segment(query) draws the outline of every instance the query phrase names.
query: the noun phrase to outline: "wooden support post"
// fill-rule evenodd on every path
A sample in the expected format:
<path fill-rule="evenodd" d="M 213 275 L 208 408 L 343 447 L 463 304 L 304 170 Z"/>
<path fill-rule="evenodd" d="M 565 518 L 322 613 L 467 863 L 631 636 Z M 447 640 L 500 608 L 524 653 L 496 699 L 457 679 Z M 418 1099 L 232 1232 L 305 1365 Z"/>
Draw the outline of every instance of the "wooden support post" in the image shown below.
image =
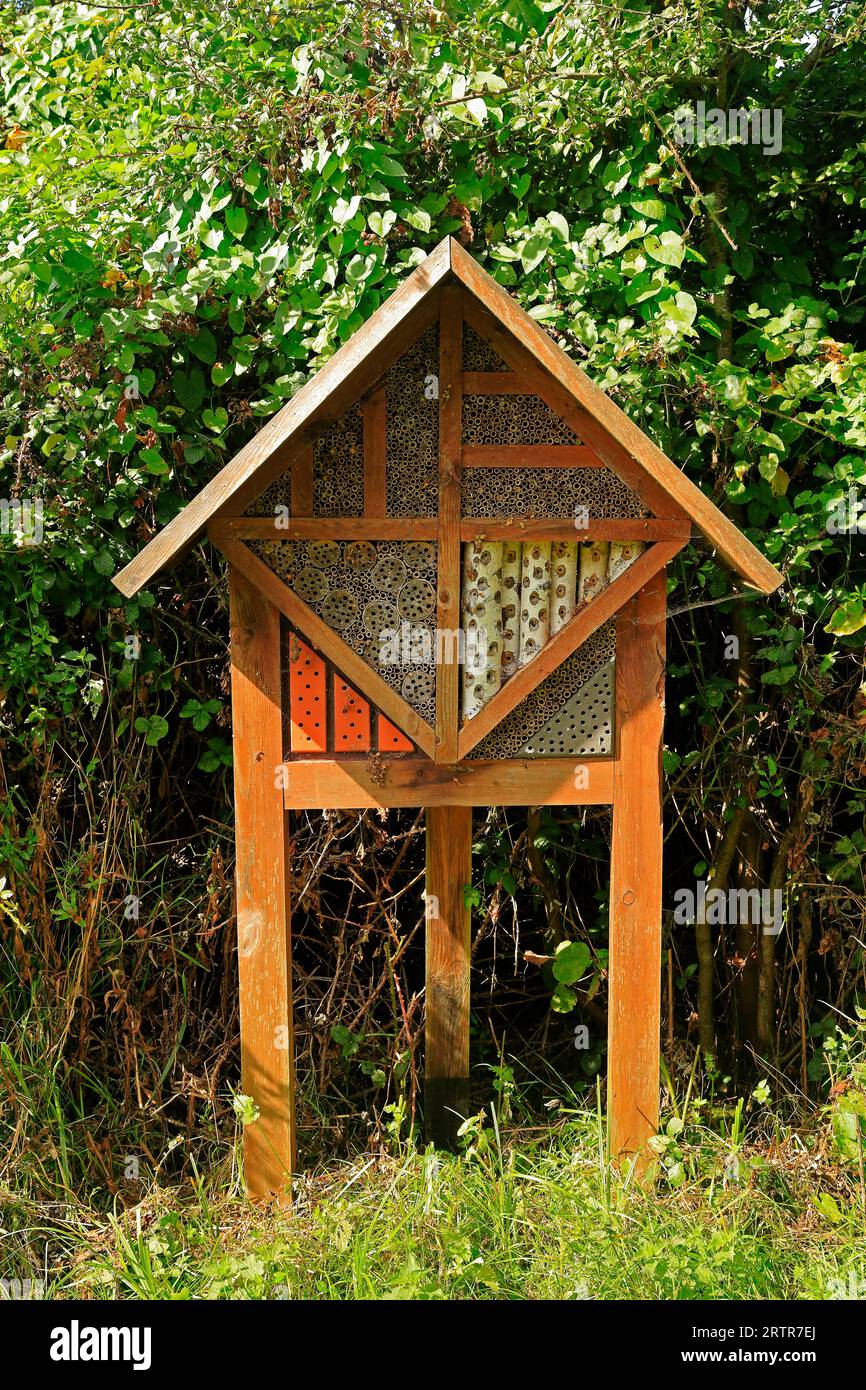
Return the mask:
<path fill-rule="evenodd" d="M 244 1129 L 244 1165 L 247 1190 L 252 1199 L 273 1195 L 291 1201 L 291 1175 L 295 1165 L 295 1136 L 292 1009 L 291 1004 L 291 936 L 287 821 L 281 783 L 284 750 L 281 705 L 280 613 L 236 567 L 229 567 L 230 595 L 239 989 L 240 995 L 242 1089 L 257 1105 L 260 1117 Z"/>
<path fill-rule="evenodd" d="M 427 1137 L 439 1147 L 453 1148 L 462 1118 L 467 1114 L 469 1086 L 470 909 L 465 900 L 464 888 L 471 880 L 472 809 L 468 807 L 439 806 L 426 809 L 426 1023 L 425 1104 Z"/>
<path fill-rule="evenodd" d="M 646 1174 L 652 1155 L 647 1142 L 658 1128 L 659 1090 L 662 858 L 661 758 L 664 705 L 666 577 L 662 569 L 621 609 L 617 619 L 616 654 L 617 747 L 615 760 L 611 868 L 609 959 L 610 990 L 608 1056 L 608 1108 L 611 1158 L 635 1160 L 639 1176 Z"/>

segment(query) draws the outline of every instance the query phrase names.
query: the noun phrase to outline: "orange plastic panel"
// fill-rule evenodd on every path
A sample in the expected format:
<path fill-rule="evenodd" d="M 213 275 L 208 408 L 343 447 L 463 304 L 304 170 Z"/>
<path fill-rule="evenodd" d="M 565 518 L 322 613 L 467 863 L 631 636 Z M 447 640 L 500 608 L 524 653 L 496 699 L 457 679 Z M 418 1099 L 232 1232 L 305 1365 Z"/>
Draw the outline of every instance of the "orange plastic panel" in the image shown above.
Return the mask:
<path fill-rule="evenodd" d="M 414 746 L 410 740 L 383 715 L 378 715 L 378 746 L 381 751 L 413 751 Z"/>
<path fill-rule="evenodd" d="M 352 751 L 370 751 L 370 707 L 368 702 L 363 698 L 335 673 L 333 679 L 333 695 L 335 751 L 339 752 Z"/>
<path fill-rule="evenodd" d="M 326 704 L 327 688 L 325 662 L 293 634 L 290 639 L 289 685 L 290 707 L 290 742 L 292 753 L 325 753 L 327 749 L 327 723 Z"/>

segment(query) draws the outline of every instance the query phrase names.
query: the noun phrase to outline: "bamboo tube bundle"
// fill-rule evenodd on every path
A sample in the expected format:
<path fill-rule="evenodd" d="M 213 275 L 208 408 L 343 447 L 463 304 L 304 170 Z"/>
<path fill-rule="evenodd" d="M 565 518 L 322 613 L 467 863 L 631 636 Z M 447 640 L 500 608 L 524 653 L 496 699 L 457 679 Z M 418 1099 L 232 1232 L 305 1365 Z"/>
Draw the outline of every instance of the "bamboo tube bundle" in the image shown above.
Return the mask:
<path fill-rule="evenodd" d="M 646 548 L 644 541 L 631 541 L 629 542 L 611 542 L 607 576 L 609 583 L 623 573 Z"/>
<path fill-rule="evenodd" d="M 553 542 L 551 552 L 551 584 L 549 618 L 549 634 L 553 637 L 568 621 L 574 612 L 576 601 L 578 557 L 578 542 Z"/>
<path fill-rule="evenodd" d="M 610 542 L 597 542 L 589 541 L 580 545 L 578 603 L 582 605 L 590 601 L 606 586 L 610 546 Z"/>
<path fill-rule="evenodd" d="M 519 649 L 519 666 L 524 666 L 544 648 L 549 636 L 549 619 L 551 552 L 551 542 L 525 542 L 522 547 L 521 568 L 521 591 Z"/>
<path fill-rule="evenodd" d="M 501 677 L 504 682 L 518 669 L 519 655 L 521 560 L 521 545 L 507 540 L 503 545 L 501 594 L 502 598 L 502 654 Z"/>
<path fill-rule="evenodd" d="M 502 600 L 501 589 L 503 542 L 469 542 L 464 546 L 462 598 L 461 608 L 465 647 L 462 695 L 462 714 L 464 720 L 471 719 L 499 688 L 501 680 L 502 638 Z"/>

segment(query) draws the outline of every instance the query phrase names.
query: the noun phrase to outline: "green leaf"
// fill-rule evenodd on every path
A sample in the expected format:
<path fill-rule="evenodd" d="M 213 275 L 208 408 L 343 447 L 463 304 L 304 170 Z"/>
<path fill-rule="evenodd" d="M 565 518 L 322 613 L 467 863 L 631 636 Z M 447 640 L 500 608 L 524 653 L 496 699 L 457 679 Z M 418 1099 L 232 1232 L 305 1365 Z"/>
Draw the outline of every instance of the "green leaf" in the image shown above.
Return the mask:
<path fill-rule="evenodd" d="M 350 260 L 345 271 L 347 282 L 355 284 L 360 283 L 370 275 L 378 263 L 375 255 L 364 256 L 357 255 Z"/>
<path fill-rule="evenodd" d="M 172 387 L 177 400 L 189 411 L 197 411 L 203 403 L 205 397 L 206 385 L 204 375 L 199 368 L 194 367 L 189 371 L 178 370 L 174 373 L 172 379 Z"/>
<path fill-rule="evenodd" d="M 642 216 L 657 221 L 661 220 L 665 215 L 665 206 L 659 199 L 649 197 L 632 200 L 630 206 Z"/>
<path fill-rule="evenodd" d="M 625 301 L 629 306 L 644 302 L 657 296 L 663 290 L 668 288 L 664 277 L 664 273 L 657 270 L 651 272 L 647 270 L 636 275 L 627 286 L 625 293 Z"/>
<path fill-rule="evenodd" d="M 391 208 L 386 208 L 383 212 L 375 208 L 368 216 L 368 225 L 375 235 L 385 238 L 397 221 L 397 213 Z"/>
<path fill-rule="evenodd" d="M 683 291 L 679 291 L 671 298 L 660 300 L 658 309 L 681 331 L 688 331 L 693 324 L 697 311 L 697 306 L 693 296 Z"/>
<path fill-rule="evenodd" d="M 574 1009 L 578 1000 L 576 994 L 565 985 L 560 982 L 554 991 L 551 1000 L 551 1006 L 554 1012 L 561 1013 L 567 1013 Z"/>
<path fill-rule="evenodd" d="M 834 635 L 843 636 L 851 635 L 866 626 L 866 607 L 863 600 L 853 596 L 835 610 L 824 630 Z"/>
<path fill-rule="evenodd" d="M 415 208 L 409 207 L 401 210 L 400 215 L 404 221 L 417 230 L 426 233 L 430 231 L 431 223 L 431 218 L 429 213 L 425 210 L 421 208 Z"/>
<path fill-rule="evenodd" d="M 189 341 L 190 351 L 203 362 L 210 365 L 216 361 L 217 346 L 214 334 L 206 327 L 202 326 L 196 336 Z"/>
<path fill-rule="evenodd" d="M 219 407 L 215 410 L 207 409 L 202 412 L 202 423 L 209 429 L 216 433 L 221 433 L 226 427 L 228 423 L 228 413 L 223 407 Z"/>
<path fill-rule="evenodd" d="M 275 243 L 258 258 L 259 270 L 268 278 L 275 274 L 282 265 L 288 255 L 288 245 L 281 243 Z"/>
<path fill-rule="evenodd" d="M 169 730 L 168 722 L 164 717 L 154 714 L 148 718 L 140 717 L 135 719 L 134 727 L 137 732 L 145 734 L 145 742 L 147 746 L 155 747 L 161 739 L 165 737 Z"/>
<path fill-rule="evenodd" d="M 483 98 L 477 97 L 468 99 L 465 103 L 466 109 L 479 124 L 483 124 L 487 116 L 487 105 Z"/>
<path fill-rule="evenodd" d="M 41 450 L 44 456 L 48 457 L 52 454 L 59 444 L 64 443 L 65 437 L 62 433 L 56 432 L 49 435 L 42 445 Z"/>
<path fill-rule="evenodd" d="M 546 220 L 562 242 L 567 242 L 569 237 L 569 227 L 568 223 L 563 215 L 557 211 L 547 213 Z"/>
<path fill-rule="evenodd" d="M 682 240 L 676 232 L 669 230 L 664 232 L 659 236 L 655 234 L 648 235 L 644 240 L 643 244 L 646 251 L 653 259 L 665 265 L 677 268 L 681 266 L 685 252 Z"/>
<path fill-rule="evenodd" d="M 524 271 L 528 274 L 540 264 L 547 253 L 550 243 L 550 236 L 537 233 L 527 239 L 520 250 L 520 258 Z"/>
<path fill-rule="evenodd" d="M 790 682 L 797 674 L 798 669 L 796 665 L 789 664 L 773 668 L 773 669 L 762 674 L 761 679 L 762 683 L 766 684 L 782 686 Z"/>
<path fill-rule="evenodd" d="M 340 198 L 336 202 L 332 213 L 334 224 L 338 227 L 343 227 L 355 216 L 360 205 L 360 197 L 356 195 L 348 200 Z"/>
<path fill-rule="evenodd" d="M 577 982 L 587 973 L 591 959 L 591 952 L 584 942 L 571 941 L 561 943 L 557 948 L 552 968 L 553 974 L 556 980 L 563 984 L 569 985 Z"/>
<path fill-rule="evenodd" d="M 238 239 L 242 238 L 247 229 L 248 223 L 248 217 L 244 207 L 230 207 L 225 210 L 225 221 L 228 229 L 234 237 Z"/>

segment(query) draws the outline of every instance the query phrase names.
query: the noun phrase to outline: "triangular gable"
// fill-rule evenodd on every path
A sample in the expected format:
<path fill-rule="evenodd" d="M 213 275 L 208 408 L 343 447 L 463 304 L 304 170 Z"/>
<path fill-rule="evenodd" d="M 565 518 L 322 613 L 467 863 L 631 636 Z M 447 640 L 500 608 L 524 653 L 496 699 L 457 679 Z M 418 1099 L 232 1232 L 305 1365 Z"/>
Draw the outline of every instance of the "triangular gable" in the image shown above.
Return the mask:
<path fill-rule="evenodd" d="M 531 378 L 532 390 L 598 455 L 602 462 L 638 492 L 656 516 L 691 519 L 734 571 L 762 592 L 771 592 L 783 582 L 782 576 L 719 510 L 570 359 L 545 332 L 456 242 L 447 237 L 353 336 L 298 393 L 113 580 L 122 592 L 130 597 L 198 539 L 212 518 L 240 512 L 311 445 L 315 426 L 333 420 L 362 397 L 432 321 L 438 312 L 438 290 L 454 279 L 464 288 L 464 317 L 512 368 Z"/>

